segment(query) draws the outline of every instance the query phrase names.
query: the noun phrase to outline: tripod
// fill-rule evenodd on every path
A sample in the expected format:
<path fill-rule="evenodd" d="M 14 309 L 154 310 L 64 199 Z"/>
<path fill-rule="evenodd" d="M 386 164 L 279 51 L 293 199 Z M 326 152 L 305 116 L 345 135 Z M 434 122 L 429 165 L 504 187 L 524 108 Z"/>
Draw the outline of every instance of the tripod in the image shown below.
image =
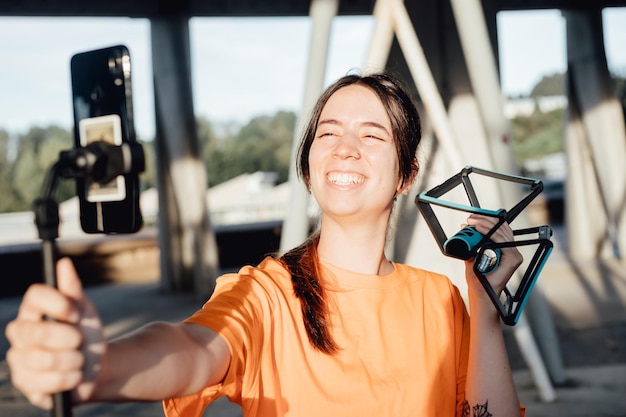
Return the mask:
<path fill-rule="evenodd" d="M 490 236 L 505 222 L 511 223 L 543 189 L 543 183 L 538 180 L 494 172 L 466 165 L 460 172 L 439 185 L 417 196 L 415 202 L 444 255 L 463 260 L 475 258 L 474 271 L 501 316 L 504 323 L 511 326 L 517 323 L 534 285 L 553 248 L 551 240 L 552 230 L 548 225 L 514 230 L 514 236 L 534 235 L 535 239 L 522 239 L 511 242 L 495 243 L 490 240 Z M 502 248 L 528 246 L 535 245 L 536 249 L 516 290 L 512 293 L 508 288 L 504 288 L 504 302 L 495 291 L 486 276 L 497 268 Z M 531 191 L 508 211 L 504 209 L 490 210 L 481 207 L 470 177 L 471 173 L 529 187 Z M 497 218 L 499 220 L 486 235 L 479 234 L 472 226 L 467 226 L 450 238 L 446 234 L 431 205 Z M 441 197 L 460 185 L 464 189 L 469 205 L 443 200 Z"/>
<path fill-rule="evenodd" d="M 118 146 L 102 141 L 96 141 L 84 147 L 61 152 L 58 160 L 51 168 L 46 175 L 40 196 L 34 201 L 33 208 L 38 235 L 42 243 L 42 257 L 44 282 L 53 287 L 57 288 L 56 263 L 58 256 L 58 250 L 56 241 L 59 235 L 59 227 L 60 223 L 58 205 L 54 196 L 59 179 L 85 179 L 102 184 L 106 184 L 117 176 L 142 172 L 146 164 L 142 146 L 135 142 L 128 142 Z M 69 391 L 53 394 L 53 402 L 52 417 L 72 417 L 71 395 Z"/>

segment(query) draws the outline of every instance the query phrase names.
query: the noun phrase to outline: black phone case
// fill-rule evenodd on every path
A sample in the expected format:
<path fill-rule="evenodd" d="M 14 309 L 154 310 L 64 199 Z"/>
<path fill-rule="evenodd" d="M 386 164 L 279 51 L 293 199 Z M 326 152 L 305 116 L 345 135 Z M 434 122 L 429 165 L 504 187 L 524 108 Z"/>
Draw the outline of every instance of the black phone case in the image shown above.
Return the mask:
<path fill-rule="evenodd" d="M 118 115 L 121 120 L 121 130 L 122 142 L 136 142 L 133 120 L 131 84 L 130 57 L 128 49 L 122 45 L 79 53 L 71 58 L 71 75 L 74 116 L 74 147 L 81 147 L 79 128 L 79 122 L 83 119 L 109 115 Z M 139 202 L 140 185 L 137 173 L 124 175 L 125 181 L 125 198 L 120 201 L 107 201 L 91 202 L 86 199 L 87 181 L 79 178 L 76 183 L 80 206 L 81 227 L 87 233 L 132 233 L 138 231 L 143 223 Z"/>

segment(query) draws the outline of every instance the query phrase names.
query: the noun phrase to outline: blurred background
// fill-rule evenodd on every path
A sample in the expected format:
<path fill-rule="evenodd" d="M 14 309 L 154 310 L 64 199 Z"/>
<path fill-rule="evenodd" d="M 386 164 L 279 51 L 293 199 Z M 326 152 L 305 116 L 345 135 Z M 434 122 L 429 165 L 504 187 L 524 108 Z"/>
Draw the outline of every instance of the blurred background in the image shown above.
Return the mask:
<path fill-rule="evenodd" d="M 259 170 L 277 172 L 276 184 L 287 181 L 291 142 L 296 116 L 302 106 L 311 23 L 308 17 L 192 17 L 189 24 L 192 62 L 193 98 L 203 156 L 207 170 L 209 186 L 214 186 L 239 175 Z M 0 17 L 0 53 L 3 58 L 0 68 L 0 167 L 1 213 L 28 211 L 43 179 L 43 173 L 56 158 L 58 150 L 72 147 L 72 111 L 69 62 L 74 53 L 117 44 L 127 44 L 132 56 L 135 121 L 138 137 L 152 156 L 155 129 L 149 20 L 144 18 L 42 17 Z M 498 11 L 497 28 L 501 89 L 507 99 L 505 113 L 511 124 L 512 142 L 516 162 L 529 171 L 554 167 L 544 175 L 564 178 L 565 165 L 560 159 L 564 149 L 564 113 L 567 106 L 565 74 L 567 69 L 565 22 L 559 10 Z M 362 69 L 374 25 L 374 16 L 337 16 L 333 21 L 325 80 L 326 84 L 351 71 Z M 626 71 L 626 8 L 610 7 L 602 11 L 603 31 L 608 67 L 615 82 L 615 95 L 623 100 Z M 142 179 L 145 189 L 155 186 L 153 158 L 148 158 L 148 169 Z M 74 196 L 73 186 L 67 186 L 59 195 L 60 201 Z"/>
<path fill-rule="evenodd" d="M 182 319 L 211 289 L 216 276 L 292 246 L 315 225 L 315 203 L 298 194 L 291 166 L 293 148 L 312 101 L 325 86 L 344 74 L 385 68 L 400 74 L 414 91 L 425 124 L 421 177 L 411 195 L 398 206 L 398 230 L 388 250 L 396 260 L 458 275 L 459 266 L 442 257 L 412 204 L 416 194 L 446 179 L 468 164 L 542 179 L 545 190 L 520 220 L 530 225 L 549 224 L 554 230 L 555 250 L 528 306 L 528 321 L 505 331 L 515 369 L 529 373 L 518 377 L 531 388 L 526 403 L 537 400 L 539 415 L 565 415 L 562 409 L 541 408 L 559 396 L 583 398 L 573 375 L 588 366 L 626 365 L 626 280 L 624 262 L 626 195 L 624 114 L 626 107 L 626 2 L 489 0 L 436 2 L 363 1 L 231 2 L 229 6 L 201 6 L 193 2 L 113 3 L 107 8 L 53 0 L 22 5 L 0 0 L 0 297 L 0 318 L 4 324 L 15 314 L 18 297 L 32 282 L 41 281 L 40 248 L 30 209 L 46 173 L 61 151 L 74 146 L 69 61 L 75 53 L 123 43 L 130 49 L 135 129 L 146 153 L 147 169 L 141 176 L 144 229 L 132 236 L 86 235 L 80 229 L 75 186 L 71 181 L 61 182 L 57 195 L 62 219 L 59 247 L 62 254 L 72 257 L 111 326 L 131 316 L 137 320 L 110 331 L 114 335 L 155 317 L 137 309 L 156 305 L 155 296 L 171 314 L 158 319 Z M 0 408 L 22 401 L 9 387 L 7 372 L 0 365 Z M 172 78 L 190 82 L 188 94 L 163 97 Z M 595 415 L 621 416 L 613 395 Z M 147 304 L 124 309 L 131 290 L 135 299 L 145 297 Z M 191 115 L 196 124 L 189 130 L 176 121 Z M 181 172 L 174 165 L 180 160 L 191 160 Z M 513 197 L 502 194 L 497 204 L 509 204 Z M 175 61 L 173 76 L 166 68 L 169 61 Z M 530 330 L 530 340 L 522 341 L 523 330 Z M 428 65 L 418 66 L 421 51 Z M 435 94 L 424 83 L 432 78 Z M 475 21 L 464 7 L 479 14 Z M 202 219 L 190 221 L 196 209 Z M 440 104 L 445 122 L 437 119 Z M 3 338 L 0 359 L 7 347 Z"/>

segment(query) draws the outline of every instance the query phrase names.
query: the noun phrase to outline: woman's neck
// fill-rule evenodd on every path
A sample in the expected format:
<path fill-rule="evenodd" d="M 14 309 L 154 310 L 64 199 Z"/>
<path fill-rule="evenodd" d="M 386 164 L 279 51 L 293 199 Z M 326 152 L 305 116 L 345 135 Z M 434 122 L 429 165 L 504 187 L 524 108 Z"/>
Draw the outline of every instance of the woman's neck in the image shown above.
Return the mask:
<path fill-rule="evenodd" d="M 323 218 L 318 249 L 320 260 L 343 269 L 365 274 L 377 274 L 384 275 L 393 271 L 393 267 L 386 257 L 384 251 L 387 229 L 387 224 L 371 226 L 355 225 L 347 227 L 328 219 Z"/>

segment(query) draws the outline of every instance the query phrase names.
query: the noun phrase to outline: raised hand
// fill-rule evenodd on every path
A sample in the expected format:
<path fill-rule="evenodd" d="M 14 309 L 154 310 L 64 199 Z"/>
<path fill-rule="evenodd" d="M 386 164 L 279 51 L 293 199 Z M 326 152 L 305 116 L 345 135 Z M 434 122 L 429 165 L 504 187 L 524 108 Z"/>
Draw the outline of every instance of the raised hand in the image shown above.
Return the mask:
<path fill-rule="evenodd" d="M 27 291 L 20 306 L 17 317 L 6 326 L 6 336 L 11 345 L 6 357 L 10 369 L 12 382 L 34 406 L 47 409 L 52 408 L 52 393 L 73 390 L 73 402 L 83 402 L 92 395 L 100 370 L 100 363 L 106 347 L 102 324 L 92 303 L 84 294 L 80 280 L 70 259 L 61 259 L 57 265 L 57 275 L 58 289 L 42 284 L 34 284 Z"/>
<path fill-rule="evenodd" d="M 502 253 L 498 267 L 492 272 L 487 275 L 487 277 L 496 294 L 500 294 L 515 271 L 523 263 L 523 258 L 520 252 L 514 247 L 501 249 Z M 481 301 L 481 305 L 484 303 L 491 306 L 495 313 L 496 310 L 473 270 L 475 260 L 473 258 L 465 262 L 466 275 L 470 297 Z M 497 223 L 498 219 L 493 217 L 471 214 L 467 220 L 467 224 L 475 227 L 478 232 L 484 235 L 488 233 Z M 513 231 L 506 221 L 491 235 L 490 239 L 496 243 L 514 241 Z"/>

